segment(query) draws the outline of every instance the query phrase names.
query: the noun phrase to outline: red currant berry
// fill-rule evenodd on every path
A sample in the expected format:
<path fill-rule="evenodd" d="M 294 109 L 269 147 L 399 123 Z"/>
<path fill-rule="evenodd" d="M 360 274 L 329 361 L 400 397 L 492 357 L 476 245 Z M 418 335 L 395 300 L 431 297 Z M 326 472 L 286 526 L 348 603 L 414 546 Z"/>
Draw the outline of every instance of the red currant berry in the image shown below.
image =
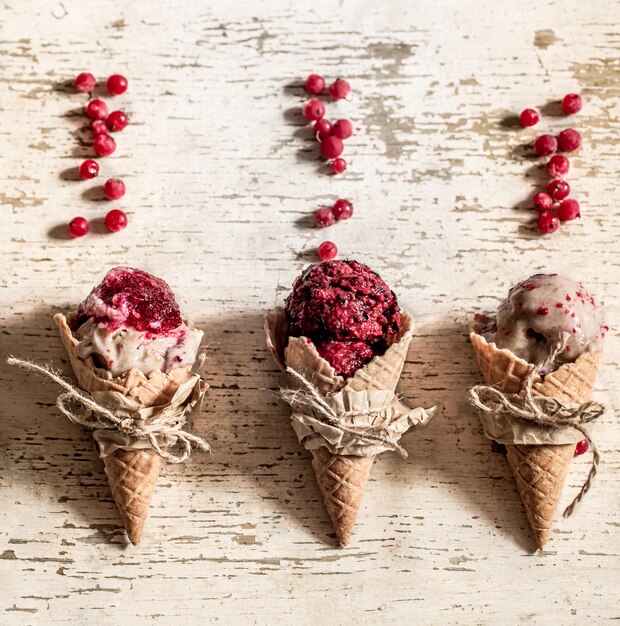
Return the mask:
<path fill-rule="evenodd" d="M 542 212 L 550 210 L 553 204 L 553 200 L 549 194 L 542 192 L 540 192 L 535 195 L 533 200 L 534 206 L 539 212 Z"/>
<path fill-rule="evenodd" d="M 108 134 L 108 129 L 105 120 L 96 120 L 92 122 L 91 127 L 92 132 L 95 137 L 102 134 Z"/>
<path fill-rule="evenodd" d="M 539 115 L 537 111 L 528 108 L 522 111 L 519 116 L 519 121 L 522 127 L 529 127 L 533 126 L 538 123 L 539 119 Z"/>
<path fill-rule="evenodd" d="M 325 107 L 323 103 L 318 99 L 312 98 L 306 102 L 303 108 L 303 114 L 305 118 L 309 121 L 316 121 L 324 117 L 325 113 Z"/>
<path fill-rule="evenodd" d="M 334 216 L 337 221 L 342 220 L 349 219 L 353 214 L 353 206 L 348 200 L 344 199 L 338 199 L 334 205 L 332 210 Z"/>
<path fill-rule="evenodd" d="M 581 145 L 582 139 L 580 133 L 574 129 L 569 128 L 559 133 L 557 140 L 558 145 L 561 151 L 572 151 L 578 149 Z"/>
<path fill-rule="evenodd" d="M 337 99 L 344 99 L 350 94 L 351 90 L 350 84 L 346 80 L 342 79 L 337 79 L 329 88 L 329 92 L 332 98 Z"/>
<path fill-rule="evenodd" d="M 338 174 L 342 174 L 346 170 L 347 166 L 346 160 L 342 158 L 337 158 L 332 161 L 330 166 L 333 173 Z"/>
<path fill-rule="evenodd" d="M 122 210 L 114 209 L 109 211 L 105 217 L 104 222 L 105 225 L 110 232 L 118 232 L 122 230 L 126 227 L 128 222 L 126 214 Z"/>
<path fill-rule="evenodd" d="M 549 174 L 552 178 L 558 178 L 567 174 L 569 170 L 570 166 L 570 162 L 565 156 L 559 155 L 554 155 L 549 161 L 547 165 L 547 169 Z"/>
<path fill-rule="evenodd" d="M 580 111 L 582 107 L 582 99 L 580 95 L 571 93 L 564 96 L 561 105 L 564 112 L 566 115 L 574 114 Z"/>
<path fill-rule="evenodd" d="M 91 159 L 86 159 L 79 167 L 79 174 L 82 179 L 90 179 L 94 178 L 98 175 L 99 171 L 99 164 L 95 160 Z"/>
<path fill-rule="evenodd" d="M 558 201 L 562 200 L 567 197 L 570 193 L 570 187 L 568 183 L 564 180 L 560 179 L 554 179 L 548 184 L 547 189 L 547 193 L 551 196 L 554 201 Z"/>
<path fill-rule="evenodd" d="M 314 129 L 315 135 L 319 141 L 321 141 L 330 135 L 332 127 L 331 123 L 325 118 L 322 118 L 315 122 Z"/>
<path fill-rule="evenodd" d="M 574 456 L 578 456 L 584 454 L 589 448 L 589 442 L 587 438 L 585 438 L 576 444 Z"/>
<path fill-rule="evenodd" d="M 353 125 L 349 120 L 345 119 L 341 119 L 334 124 L 332 129 L 332 133 L 334 136 L 344 140 L 352 136 L 353 132 Z"/>
<path fill-rule="evenodd" d="M 103 187 L 104 194 L 108 200 L 117 200 L 124 196 L 126 189 L 124 182 L 120 179 L 112 178 L 107 180 Z"/>
<path fill-rule="evenodd" d="M 557 212 L 558 216 L 561 221 L 570 221 L 580 217 L 580 206 L 577 200 L 571 198 L 567 198 L 562 201 L 559 205 Z"/>
<path fill-rule="evenodd" d="M 107 104 L 103 100 L 99 99 L 93 99 L 88 103 L 86 107 L 85 112 L 88 117 L 93 120 L 105 120 L 109 114 L 109 110 Z"/>
<path fill-rule="evenodd" d="M 329 241 L 325 241 L 318 246 L 317 253 L 318 256 L 321 261 L 329 261 L 334 259 L 337 255 L 338 250 L 336 244 Z"/>
<path fill-rule="evenodd" d="M 316 95 L 320 94 L 324 91 L 325 87 L 325 82 L 324 78 L 320 75 L 316 74 L 310 74 L 307 78 L 305 84 L 305 88 L 308 93 Z"/>
<path fill-rule="evenodd" d="M 71 237 L 76 238 L 82 237 L 87 234 L 89 230 L 89 226 L 88 222 L 85 218 L 81 217 L 76 217 L 71 220 L 68 226 L 68 231 Z"/>
<path fill-rule="evenodd" d="M 75 82 L 75 87 L 77 91 L 85 93 L 89 93 L 93 91 L 96 85 L 96 80 L 94 76 L 90 73 L 81 73 L 76 77 Z"/>
<path fill-rule="evenodd" d="M 108 156 L 114 153 L 116 149 L 116 142 L 111 136 L 106 134 L 102 134 L 95 137 L 94 144 L 94 149 L 96 153 L 100 156 Z"/>
<path fill-rule="evenodd" d="M 558 143 L 555 138 L 551 135 L 547 135 L 549 134 L 537 137 L 534 143 L 534 150 L 538 156 L 547 156 L 552 154 L 556 152 Z"/>
<path fill-rule="evenodd" d="M 106 123 L 109 129 L 114 132 L 123 130 L 127 126 L 128 122 L 128 118 L 124 111 L 114 111 L 110 113 L 106 120 Z"/>
<path fill-rule="evenodd" d="M 334 224 L 336 219 L 334 215 L 333 211 L 331 207 L 323 207 L 315 212 L 315 222 L 316 226 L 321 228 L 330 226 Z"/>
<path fill-rule="evenodd" d="M 106 86 L 108 91 L 111 95 L 121 95 L 126 91 L 128 87 L 128 83 L 127 79 L 123 75 L 115 74 L 110 76 L 107 80 Z"/>
<path fill-rule="evenodd" d="M 549 234 L 554 232 L 558 230 L 560 224 L 559 220 L 557 216 L 551 212 L 545 211 L 540 214 L 537 221 L 537 225 L 539 232 L 545 234 Z"/>
<path fill-rule="evenodd" d="M 338 157 L 342 154 L 344 147 L 342 141 L 337 137 L 330 135 L 323 140 L 320 147 L 322 156 L 327 159 L 334 159 Z"/>

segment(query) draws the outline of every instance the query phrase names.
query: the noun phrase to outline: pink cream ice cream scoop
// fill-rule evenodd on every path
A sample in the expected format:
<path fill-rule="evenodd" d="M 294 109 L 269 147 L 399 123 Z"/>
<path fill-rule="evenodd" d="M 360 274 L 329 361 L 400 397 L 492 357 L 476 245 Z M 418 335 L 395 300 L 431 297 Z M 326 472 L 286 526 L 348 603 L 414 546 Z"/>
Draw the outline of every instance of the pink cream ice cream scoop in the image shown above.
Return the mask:
<path fill-rule="evenodd" d="M 401 314 L 395 295 L 383 280 L 366 265 L 353 261 L 328 261 L 308 267 L 296 280 L 291 293 L 286 300 L 285 307 L 291 336 L 305 336 L 315 344 L 320 355 L 329 362 L 339 375 L 348 378 L 377 355 L 383 354 L 387 347 L 386 336 L 397 334 L 401 326 Z"/>
<path fill-rule="evenodd" d="M 146 374 L 156 370 L 168 371 L 176 367 L 191 365 L 195 362 L 203 333 L 182 321 L 179 307 L 170 288 L 165 281 L 146 272 L 128 267 L 117 267 L 110 270 L 99 285 L 95 287 L 79 308 L 75 335 L 79 342 L 76 350 L 81 359 L 92 357 L 95 364 L 108 370 L 112 376 L 118 376 L 134 368 Z"/>
<path fill-rule="evenodd" d="M 507 349 L 530 363 L 544 362 L 548 357 L 553 346 L 560 338 L 563 332 L 569 333 L 569 338 L 565 349 L 557 358 L 563 362 L 573 362 L 584 352 L 600 349 L 608 327 L 604 325 L 594 301 L 582 284 L 556 274 L 536 274 L 510 289 L 508 296 L 500 305 L 496 315 L 482 333 L 489 342 L 494 342 L 498 347 Z"/>

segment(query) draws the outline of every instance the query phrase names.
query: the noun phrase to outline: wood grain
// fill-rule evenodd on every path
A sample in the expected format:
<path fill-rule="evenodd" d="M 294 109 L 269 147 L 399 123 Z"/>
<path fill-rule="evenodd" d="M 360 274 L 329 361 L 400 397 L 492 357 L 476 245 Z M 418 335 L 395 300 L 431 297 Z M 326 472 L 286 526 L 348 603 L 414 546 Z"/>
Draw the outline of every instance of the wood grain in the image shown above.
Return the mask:
<path fill-rule="evenodd" d="M 603 623 L 620 618 L 620 436 L 617 392 L 620 241 L 618 175 L 620 70 L 617 2 L 451 1 L 407 3 L 396 1 L 235 2 L 154 0 L 150 3 L 4 0 L 0 25 L 1 248 L 0 305 L 3 322 L 0 351 L 68 366 L 50 316 L 79 302 L 109 267 L 123 262 L 165 277 L 178 295 L 185 313 L 207 332 L 210 357 L 203 371 L 211 385 L 205 410 L 193 420 L 194 429 L 211 440 L 216 452 L 164 470 L 140 549 L 127 546 L 91 436 L 58 415 L 54 387 L 1 364 L 2 403 L 0 437 L 0 624 L 182 624 L 187 623 L 422 624 Z M 261 312 L 279 302 L 324 237 L 336 241 L 342 253 L 376 267 L 415 316 L 417 329 L 401 384 L 404 395 L 420 405 L 441 404 L 441 415 L 425 429 L 405 436 L 410 459 L 384 454 L 376 463 L 351 548 L 337 549 L 306 452 L 298 446 L 275 391 L 284 381 L 263 346 Z M 556 270 L 581 279 L 604 305 L 611 329 L 597 395 L 610 409 L 593 431 L 604 458 L 595 487 L 571 519 L 558 519 L 547 552 L 535 554 L 515 485 L 503 456 L 492 453 L 462 392 L 480 378 L 465 334 L 473 312 L 493 310 L 510 285 L 534 272 Z M 531 227 L 527 201 L 546 177 L 525 146 L 539 131 L 558 131 L 568 124 L 584 133 L 584 146 L 571 160 L 570 182 L 583 207 L 583 219 L 542 240 Z M 85 69 L 100 77 L 119 71 L 129 76 L 130 89 L 112 103 L 131 114 L 131 124 L 117 136 L 118 148 L 95 181 L 77 182 L 74 169 L 92 150 L 81 109 L 87 98 L 74 92 L 68 81 Z M 300 83 L 311 70 L 351 80 L 353 101 L 328 104 L 329 117 L 351 117 L 357 130 L 345 147 L 350 170 L 341 179 L 328 176 L 298 110 L 305 97 Z M 339 196 L 355 201 L 355 218 L 323 233 L 309 227 L 313 210 Z M 126 209 L 131 225 L 118 235 L 103 235 L 101 220 L 111 205 Z M 570 121 L 557 115 L 557 100 L 570 90 L 583 93 L 584 111 Z M 94 232 L 78 242 L 64 238 L 65 224 L 78 213 L 95 221 Z M 104 200 L 99 186 L 111 175 L 125 178 L 128 195 L 113 205 Z M 528 105 L 547 113 L 538 127 L 521 131 L 514 123 L 514 115 Z M 567 504 L 587 473 L 589 457 L 575 460 L 564 495 Z"/>

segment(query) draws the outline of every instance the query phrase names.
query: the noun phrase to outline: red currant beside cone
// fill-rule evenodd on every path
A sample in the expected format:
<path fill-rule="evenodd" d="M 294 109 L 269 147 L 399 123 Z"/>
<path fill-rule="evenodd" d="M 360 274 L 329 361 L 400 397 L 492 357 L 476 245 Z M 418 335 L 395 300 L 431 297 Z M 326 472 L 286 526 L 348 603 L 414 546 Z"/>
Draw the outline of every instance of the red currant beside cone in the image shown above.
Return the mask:
<path fill-rule="evenodd" d="M 539 192 L 534 196 L 533 203 L 535 208 L 540 212 L 542 212 L 550 210 L 553 204 L 553 200 L 549 194 L 543 192 Z"/>
<path fill-rule="evenodd" d="M 92 132 L 95 137 L 102 134 L 108 134 L 108 128 L 104 120 L 96 120 L 92 122 L 91 127 Z"/>
<path fill-rule="evenodd" d="M 334 259 L 337 255 L 338 251 L 337 247 L 335 243 L 329 241 L 325 241 L 318 246 L 317 253 L 318 256 L 321 261 L 329 261 Z"/>
<path fill-rule="evenodd" d="M 570 193 L 570 187 L 568 183 L 564 180 L 560 179 L 554 179 L 549 183 L 547 188 L 547 192 L 551 197 L 555 201 L 560 201 L 567 197 Z"/>
<path fill-rule="evenodd" d="M 120 179 L 116 178 L 112 178 L 107 180 L 103 187 L 104 194 L 108 200 L 117 200 L 125 195 L 126 189 L 124 182 Z"/>
<path fill-rule="evenodd" d="M 126 215 L 122 210 L 114 209 L 109 211 L 105 217 L 104 222 L 107 229 L 111 232 L 118 232 L 122 230 L 126 227 L 128 222 Z"/>
<path fill-rule="evenodd" d="M 567 198 L 562 201 L 559 206 L 557 210 L 557 215 L 561 221 L 570 221 L 580 217 L 580 207 L 579 202 L 575 199 L 571 198 Z"/>
<path fill-rule="evenodd" d="M 343 199 L 338 199 L 334 205 L 332 210 L 334 216 L 337 221 L 348 219 L 353 215 L 353 206 L 349 200 Z"/>
<path fill-rule="evenodd" d="M 330 135 L 324 139 L 321 143 L 320 149 L 322 156 L 326 159 L 334 159 L 338 157 L 342 154 L 344 147 L 342 140 L 337 137 Z"/>
<path fill-rule="evenodd" d="M 332 124 L 324 117 L 315 122 L 314 129 L 315 135 L 319 141 L 321 141 L 331 134 Z"/>
<path fill-rule="evenodd" d="M 577 130 L 569 128 L 569 129 L 564 130 L 558 134 L 557 143 L 560 149 L 565 152 L 577 150 L 581 145 L 582 141 L 581 134 Z"/>
<path fill-rule="evenodd" d="M 321 207 L 315 214 L 315 222 L 316 226 L 321 228 L 330 226 L 334 224 L 336 219 L 333 211 L 331 207 Z"/>
<path fill-rule="evenodd" d="M 93 120 L 105 120 L 109 114 L 109 110 L 107 104 L 103 100 L 99 99 L 92 99 L 87 105 L 85 111 L 86 116 Z"/>
<path fill-rule="evenodd" d="M 345 119 L 340 120 L 336 121 L 332 128 L 332 133 L 334 136 L 344 140 L 352 136 L 353 132 L 353 125 L 349 120 Z"/>
<path fill-rule="evenodd" d="M 76 217 L 71 220 L 68 226 L 68 231 L 71 237 L 76 238 L 82 237 L 88 233 L 89 229 L 89 223 L 85 218 L 81 217 Z"/>
<path fill-rule="evenodd" d="M 561 105 L 563 110 L 565 114 L 569 115 L 574 114 L 578 112 L 582 109 L 582 99 L 580 95 L 571 93 L 564 96 Z"/>
<path fill-rule="evenodd" d="M 77 91 L 85 93 L 89 93 L 93 91 L 96 85 L 96 80 L 93 74 L 85 72 L 78 75 L 75 80 L 75 87 Z"/>
<path fill-rule="evenodd" d="M 106 85 L 108 92 L 112 95 L 120 95 L 126 92 L 128 85 L 128 81 L 123 75 L 115 74 L 110 76 L 107 80 Z"/>
<path fill-rule="evenodd" d="M 549 211 L 545 211 L 540 214 L 537 221 L 537 225 L 539 232 L 545 234 L 549 234 L 554 232 L 558 230 L 560 223 L 559 219 L 556 215 Z"/>
<path fill-rule="evenodd" d="M 533 126 L 538 123 L 539 119 L 539 115 L 537 111 L 528 108 L 522 111 L 519 116 L 519 121 L 522 127 L 529 127 Z"/>
<path fill-rule="evenodd" d="M 589 442 L 587 438 L 585 438 L 576 444 L 574 456 L 578 456 L 584 454 L 589 448 Z"/>
<path fill-rule="evenodd" d="M 127 126 L 128 122 L 128 117 L 124 111 L 118 110 L 120 111 L 114 111 L 110 113 L 106 120 L 106 123 L 109 129 L 114 132 L 123 130 Z"/>
<path fill-rule="evenodd" d="M 96 136 L 93 144 L 95 152 L 100 156 L 104 157 L 113 154 L 116 149 L 116 142 L 110 135 L 106 134 Z"/>
<path fill-rule="evenodd" d="M 570 164 L 569 160 L 565 156 L 559 155 L 554 155 L 549 161 L 547 165 L 547 169 L 549 174 L 552 178 L 558 178 L 567 174 L 570 168 Z"/>
<path fill-rule="evenodd" d="M 547 156 L 552 154 L 557 151 L 558 143 L 556 139 L 551 135 L 545 134 L 547 135 L 542 135 L 536 138 L 533 146 L 535 151 L 537 155 L 542 156 Z"/>
<path fill-rule="evenodd" d="M 90 179 L 94 178 L 98 175 L 99 171 L 99 164 L 95 160 L 91 159 L 87 159 L 80 165 L 79 170 L 79 174 L 82 179 Z"/>
<path fill-rule="evenodd" d="M 323 103 L 319 100 L 314 97 L 306 102 L 303 108 L 303 114 L 305 118 L 309 121 L 316 121 L 324 117 L 325 113 L 325 107 Z"/>
<path fill-rule="evenodd" d="M 307 78 L 305 84 L 305 88 L 308 93 L 315 95 L 319 95 L 324 91 L 326 83 L 324 79 L 321 75 L 315 74 L 310 74 Z"/>
<path fill-rule="evenodd" d="M 345 159 L 341 158 L 337 158 L 332 161 L 330 165 L 331 169 L 334 174 L 342 174 L 347 168 L 347 164 Z"/>
<path fill-rule="evenodd" d="M 347 97 L 351 92 L 351 88 L 349 83 L 344 79 L 337 79 L 329 88 L 329 92 L 331 97 L 335 99 L 343 99 Z"/>

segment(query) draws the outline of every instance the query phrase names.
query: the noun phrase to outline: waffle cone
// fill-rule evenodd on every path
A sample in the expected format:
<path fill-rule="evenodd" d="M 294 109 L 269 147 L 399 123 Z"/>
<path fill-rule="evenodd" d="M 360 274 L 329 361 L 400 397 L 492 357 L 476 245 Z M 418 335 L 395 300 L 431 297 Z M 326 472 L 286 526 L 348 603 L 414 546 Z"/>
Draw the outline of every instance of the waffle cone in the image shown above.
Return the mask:
<path fill-rule="evenodd" d="M 108 371 L 95 367 L 91 359 L 83 360 L 77 355 L 75 348 L 78 343 L 70 329 L 75 323 L 75 313 L 71 313 L 66 317 L 57 313 L 54 318 L 80 387 L 88 392 L 109 391 L 118 392 L 135 400 L 144 407 L 158 406 L 169 401 L 179 387 L 192 372 L 189 366 L 174 369 L 167 373 L 156 371 L 147 376 L 135 368 L 118 378 L 109 378 Z M 129 539 L 135 545 L 139 544 L 152 498 L 162 466 L 163 459 L 158 453 L 149 448 L 132 450 L 118 449 L 103 458 L 104 466 L 113 497 Z"/>
<path fill-rule="evenodd" d="M 555 445 L 530 445 L 506 444 L 508 462 L 515 478 L 528 520 L 539 549 L 543 549 L 549 537 L 549 533 L 575 450 L 575 444 Z M 480 333 L 485 321 L 481 320 L 470 327 L 470 338 L 475 351 L 479 366 L 487 384 L 495 386 L 505 393 L 519 393 L 525 380 L 534 366 L 506 349 L 500 349 L 493 343 L 489 343 Z M 585 352 L 575 362 L 565 364 L 541 379 L 534 381 L 533 394 L 576 403 L 583 403 L 589 401 L 597 376 L 601 352 Z"/>
<path fill-rule="evenodd" d="M 337 392 L 346 387 L 353 391 L 376 390 L 395 390 L 403 368 L 412 336 L 412 319 L 408 313 L 403 312 L 401 332 L 391 339 L 391 344 L 383 355 L 376 357 L 347 380 L 337 375 L 331 365 L 319 355 L 315 347 L 304 337 L 286 338 L 286 318 L 283 309 L 277 309 L 274 313 L 266 315 L 265 324 L 268 345 L 280 365 L 291 368 L 315 385 L 321 394 L 327 396 Z M 316 478 L 340 546 L 345 547 L 349 542 L 375 457 L 334 454 L 322 447 L 311 451 L 313 456 L 312 463 Z M 298 387 L 300 383 L 290 376 L 288 381 L 292 387 Z"/>

